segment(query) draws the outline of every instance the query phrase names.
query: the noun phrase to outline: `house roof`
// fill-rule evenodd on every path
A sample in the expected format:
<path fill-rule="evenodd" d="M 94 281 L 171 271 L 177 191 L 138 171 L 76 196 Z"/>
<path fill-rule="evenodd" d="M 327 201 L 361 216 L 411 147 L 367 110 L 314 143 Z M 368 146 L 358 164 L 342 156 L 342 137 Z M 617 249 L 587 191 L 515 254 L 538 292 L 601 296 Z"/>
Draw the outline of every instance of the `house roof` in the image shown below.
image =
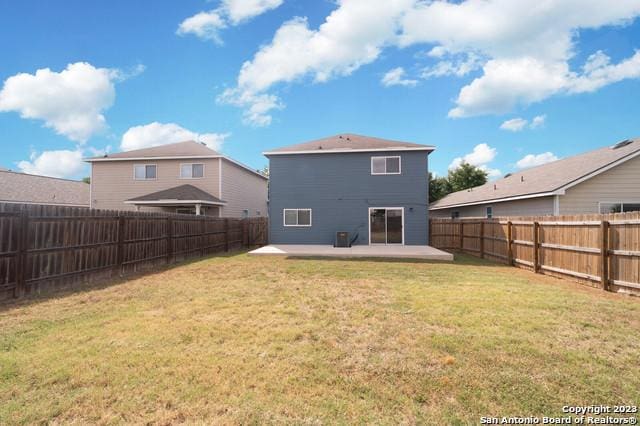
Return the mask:
<path fill-rule="evenodd" d="M 482 204 L 487 202 L 506 201 L 513 199 L 530 198 L 554 195 L 562 195 L 566 189 L 622 163 L 640 154 L 640 138 L 624 141 L 612 146 L 605 147 L 510 174 L 501 179 L 474 188 L 453 193 L 431 204 L 429 208 L 433 210 L 467 205 Z"/>
<path fill-rule="evenodd" d="M 59 205 L 68 206 L 84 206 L 88 207 L 90 203 L 90 185 L 80 181 L 69 180 L 28 174 L 15 172 L 7 170 L 0 170 L 0 202 Z"/>
<path fill-rule="evenodd" d="M 84 160 L 90 162 L 96 161 L 117 160 L 145 159 L 172 157 L 196 158 L 211 157 L 217 157 L 221 154 L 209 148 L 204 144 L 193 141 L 185 141 L 176 143 L 135 150 L 127 151 L 118 153 L 108 154 L 101 156 L 88 158 Z"/>
<path fill-rule="evenodd" d="M 139 161 L 171 159 L 192 159 L 221 158 L 265 179 L 269 178 L 258 171 L 229 157 L 225 156 L 201 143 L 193 141 L 185 141 L 176 143 L 163 145 L 154 147 L 117 153 L 94 157 L 86 158 L 83 160 L 90 163 L 98 162 L 121 161 Z"/>
<path fill-rule="evenodd" d="M 271 150 L 263 153 L 265 156 L 273 155 L 323 153 L 356 152 L 385 151 L 407 151 L 411 150 L 432 151 L 436 148 L 432 146 L 384 139 L 347 133 L 332 136 L 304 143 L 292 145 Z"/>
<path fill-rule="evenodd" d="M 199 203 L 204 204 L 225 204 L 225 202 L 203 190 L 189 184 L 185 184 L 145 195 L 127 200 L 126 203 L 131 204 L 146 204 L 150 203 L 159 204 L 177 204 L 181 203 L 195 204 Z"/>

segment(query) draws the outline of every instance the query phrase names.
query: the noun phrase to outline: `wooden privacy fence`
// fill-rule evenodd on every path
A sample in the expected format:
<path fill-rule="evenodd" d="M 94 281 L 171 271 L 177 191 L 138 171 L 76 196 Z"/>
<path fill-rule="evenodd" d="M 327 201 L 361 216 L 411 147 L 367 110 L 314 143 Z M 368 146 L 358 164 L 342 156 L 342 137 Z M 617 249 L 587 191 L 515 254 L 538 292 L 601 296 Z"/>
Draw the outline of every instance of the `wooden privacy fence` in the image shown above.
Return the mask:
<path fill-rule="evenodd" d="M 459 251 L 541 273 L 565 278 L 569 277 L 609 291 L 634 293 L 640 296 L 640 214 L 636 212 L 623 214 L 531 217 L 484 219 L 430 219 L 430 244 L 436 248 Z"/>
<path fill-rule="evenodd" d="M 45 290 L 130 274 L 185 260 L 248 247 L 267 244 L 267 218 L 242 219 L 151 213 L 106 211 L 77 208 L 33 205 L 0 204 L 0 300 Z"/>

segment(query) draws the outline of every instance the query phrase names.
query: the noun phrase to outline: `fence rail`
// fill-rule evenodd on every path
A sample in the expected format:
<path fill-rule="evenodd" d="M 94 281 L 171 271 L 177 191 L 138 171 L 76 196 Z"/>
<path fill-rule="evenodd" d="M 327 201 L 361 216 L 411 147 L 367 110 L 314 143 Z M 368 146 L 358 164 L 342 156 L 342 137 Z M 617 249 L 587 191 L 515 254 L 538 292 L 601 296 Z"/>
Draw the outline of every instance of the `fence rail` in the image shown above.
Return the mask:
<path fill-rule="evenodd" d="M 0 300 L 21 297 L 28 294 L 141 272 L 180 261 L 267 243 L 267 218 L 242 219 L 132 212 L 107 211 L 55 206 L 0 204 Z"/>
<path fill-rule="evenodd" d="M 544 217 L 522 217 L 487 219 L 430 219 L 430 244 L 437 248 L 458 251 L 542 273 L 565 278 L 570 277 L 584 283 L 610 291 L 640 294 L 640 213 Z"/>

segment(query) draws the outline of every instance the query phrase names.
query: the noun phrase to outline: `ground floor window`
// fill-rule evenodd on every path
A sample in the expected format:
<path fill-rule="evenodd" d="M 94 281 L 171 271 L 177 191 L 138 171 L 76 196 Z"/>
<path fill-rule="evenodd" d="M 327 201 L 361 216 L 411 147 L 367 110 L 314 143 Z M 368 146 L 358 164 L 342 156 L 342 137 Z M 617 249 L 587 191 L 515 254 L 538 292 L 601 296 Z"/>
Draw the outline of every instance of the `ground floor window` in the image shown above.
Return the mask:
<path fill-rule="evenodd" d="M 618 213 L 627 212 L 640 211 L 640 202 L 623 202 L 619 203 L 611 202 L 600 202 L 600 213 Z"/>
<path fill-rule="evenodd" d="M 284 217 L 284 226 L 311 226 L 312 220 L 312 209 L 284 209 L 283 215 Z"/>
<path fill-rule="evenodd" d="M 486 206 L 486 218 L 491 218 L 493 217 L 493 213 L 492 206 L 488 206 L 487 208 Z"/>
<path fill-rule="evenodd" d="M 451 214 L 451 218 L 454 219 L 459 218 L 460 216 L 460 212 L 458 211 L 453 211 Z"/>

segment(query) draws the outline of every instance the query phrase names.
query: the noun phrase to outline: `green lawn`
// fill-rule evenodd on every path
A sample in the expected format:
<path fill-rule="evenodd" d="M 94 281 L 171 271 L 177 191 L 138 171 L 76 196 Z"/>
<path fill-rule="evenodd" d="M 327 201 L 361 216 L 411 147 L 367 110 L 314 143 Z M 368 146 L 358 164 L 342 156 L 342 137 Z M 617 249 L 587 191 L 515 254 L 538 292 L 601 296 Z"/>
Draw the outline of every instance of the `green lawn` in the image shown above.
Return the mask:
<path fill-rule="evenodd" d="M 478 422 L 480 416 L 561 414 L 562 405 L 640 403 L 640 299 L 608 293 L 463 256 L 454 264 L 404 261 L 290 259 L 237 255 L 204 260 L 106 287 L 0 307 L 0 424 L 63 423 L 318 423 L 437 424 Z"/>

